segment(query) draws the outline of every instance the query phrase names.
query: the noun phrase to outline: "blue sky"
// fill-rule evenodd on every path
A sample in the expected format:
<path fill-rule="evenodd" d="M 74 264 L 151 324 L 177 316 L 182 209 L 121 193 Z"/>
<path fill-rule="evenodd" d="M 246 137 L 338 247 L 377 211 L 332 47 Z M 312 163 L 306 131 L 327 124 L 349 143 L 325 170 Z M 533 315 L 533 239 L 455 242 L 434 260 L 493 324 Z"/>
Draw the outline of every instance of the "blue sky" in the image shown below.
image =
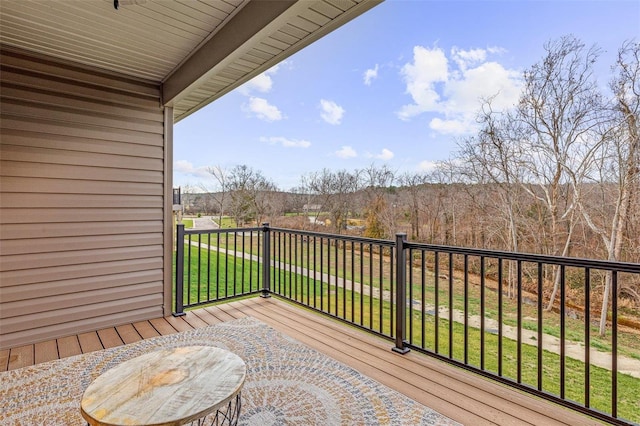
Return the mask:
<path fill-rule="evenodd" d="M 544 57 L 544 43 L 570 33 L 589 45 L 596 44 L 604 50 L 596 69 L 600 84 L 606 85 L 617 50 L 625 40 L 640 39 L 640 0 L 578 1 L 465 1 L 387 0 L 239 88 L 176 124 L 174 131 L 174 186 L 214 189 L 214 182 L 206 171 L 208 167 L 218 166 L 229 169 L 242 163 L 260 171 L 284 190 L 298 186 L 303 175 L 323 169 L 353 169 L 385 164 L 399 172 L 427 171 L 437 161 L 449 158 L 457 148 L 456 141 L 473 133 L 475 116 L 481 98 L 499 93 L 496 103 L 509 106 L 517 99 L 522 72 Z"/>

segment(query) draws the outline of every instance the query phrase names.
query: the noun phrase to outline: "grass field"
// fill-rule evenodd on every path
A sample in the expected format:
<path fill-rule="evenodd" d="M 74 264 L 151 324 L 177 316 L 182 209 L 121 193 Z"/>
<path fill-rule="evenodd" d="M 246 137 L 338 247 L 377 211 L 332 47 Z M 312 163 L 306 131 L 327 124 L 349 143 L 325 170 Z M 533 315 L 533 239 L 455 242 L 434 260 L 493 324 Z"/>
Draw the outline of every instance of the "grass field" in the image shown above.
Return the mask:
<path fill-rule="evenodd" d="M 348 320 L 386 335 L 392 335 L 394 316 L 389 302 L 331 285 L 294 272 L 281 270 L 271 273 L 271 291 L 330 314 Z M 188 297 L 195 303 L 261 290 L 261 271 L 259 263 L 240 257 L 220 255 L 214 250 L 207 250 L 185 245 L 185 256 L 191 267 L 185 273 L 185 303 Z M 426 349 L 463 361 L 465 357 L 464 341 L 465 333 L 464 326 L 441 317 L 438 322 L 436 348 L 436 322 L 433 316 L 414 311 L 409 333 L 413 342 Z M 517 382 L 519 373 L 521 383 L 537 388 L 538 355 L 536 346 L 521 345 L 521 371 L 517 371 L 517 342 L 503 337 L 502 375 Z M 498 336 L 490 332 L 484 332 L 485 346 L 481 361 L 480 329 L 470 327 L 467 331 L 467 363 L 480 368 L 483 362 L 485 371 L 498 372 Z M 636 422 L 640 421 L 640 380 L 626 375 L 618 375 L 618 415 Z M 605 412 L 611 412 L 611 372 L 592 365 L 590 372 L 591 406 Z M 565 397 L 584 404 L 584 363 L 566 357 Z M 541 389 L 552 394 L 560 394 L 560 356 L 544 350 Z M 470 314 L 479 312 L 479 289 L 468 288 L 467 310 Z M 464 291 L 455 279 L 452 292 L 455 309 L 465 309 Z M 516 308 L 512 300 L 504 298 L 504 323 L 515 323 Z M 579 338 L 584 327 L 581 321 L 566 321 L 567 336 Z M 485 295 L 486 315 L 497 317 L 497 296 L 493 294 Z M 544 320 L 545 333 L 559 333 L 559 321 L 554 322 L 551 313 Z M 330 273 L 351 280 L 351 268 L 335 264 Z M 440 304 L 448 304 L 449 286 L 441 283 L 437 290 Z M 425 287 L 425 302 L 429 303 L 434 301 L 436 291 L 433 282 Z M 523 305 L 523 317 L 535 317 L 535 306 Z M 413 298 L 422 298 L 421 285 L 414 285 L 411 290 Z M 351 262 L 360 262 L 338 252 L 338 264 L 346 257 Z M 381 281 L 369 279 L 366 285 L 380 286 Z M 526 321 L 523 326 L 537 328 L 537 322 Z M 607 348 L 606 339 L 600 346 Z M 309 266 L 299 259 L 301 266 Z M 282 261 L 290 261 L 284 255 Z M 450 341 L 453 352 L 449 353 Z M 619 337 L 619 345 L 624 340 Z"/>
<path fill-rule="evenodd" d="M 226 216 L 221 219 L 215 218 L 215 222 L 220 222 L 219 225 L 221 229 L 237 228 L 237 225 L 234 219 Z"/>
<path fill-rule="evenodd" d="M 323 272 L 343 278 L 389 290 L 391 285 L 392 266 L 388 256 L 369 251 L 366 245 L 328 246 L 326 240 L 310 239 L 305 242 L 299 241 L 295 250 L 280 250 L 274 245 L 272 259 L 307 268 L 321 270 L 320 259 L 317 254 L 324 250 L 325 255 L 322 266 Z M 453 309 L 463 311 L 466 307 L 469 315 L 480 315 L 481 289 L 477 284 L 479 276 L 471 274 L 471 279 L 465 300 L 464 282 L 458 271 L 454 270 L 451 282 L 441 276 L 449 276 L 448 263 L 441 261 L 437 274 L 433 267 L 433 261 L 425 263 L 425 271 L 423 275 L 419 257 L 414 263 L 412 267 L 410 296 L 415 300 L 421 300 L 424 280 L 425 304 L 435 304 L 436 292 L 436 277 L 439 277 L 437 293 L 440 305 L 447 301 L 451 292 L 453 299 Z M 640 359 L 640 334 L 631 332 L 625 332 L 622 328 L 618 334 L 618 351 L 620 355 Z M 486 318 L 498 320 L 499 301 L 496 282 L 487 281 L 484 298 Z M 584 321 L 579 318 L 565 317 L 565 338 L 577 342 L 584 342 Z M 560 314 L 556 311 L 543 311 L 543 332 L 556 337 L 560 337 Z M 533 303 L 521 303 L 523 328 L 534 331 L 538 329 L 537 316 L 537 306 Z M 517 326 L 517 304 L 515 300 L 504 296 L 502 302 L 503 315 L 502 322 L 507 325 Z M 591 346 L 603 351 L 611 351 L 612 345 L 611 333 L 603 337 L 598 334 L 597 325 L 590 326 L 590 338 Z M 222 239 L 218 243 L 220 248 L 229 247 L 239 251 L 242 246 L 241 239 L 231 235 L 228 240 Z M 251 244 L 245 235 L 244 252 L 258 253 L 258 239 L 254 237 Z M 297 244 L 285 237 L 286 244 Z M 331 259 L 327 259 L 326 253 L 330 253 Z"/>

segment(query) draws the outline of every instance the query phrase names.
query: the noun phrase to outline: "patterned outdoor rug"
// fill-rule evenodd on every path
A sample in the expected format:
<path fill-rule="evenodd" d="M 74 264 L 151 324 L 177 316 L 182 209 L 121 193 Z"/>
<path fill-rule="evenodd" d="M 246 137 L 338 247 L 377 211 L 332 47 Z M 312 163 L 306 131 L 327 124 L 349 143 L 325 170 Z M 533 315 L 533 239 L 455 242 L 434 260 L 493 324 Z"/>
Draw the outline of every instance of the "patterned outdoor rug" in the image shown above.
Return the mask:
<path fill-rule="evenodd" d="M 242 412 L 239 424 L 260 426 L 277 425 L 453 425 L 457 423 L 363 375 L 351 368 L 276 331 L 253 317 L 236 320 L 180 333 L 145 340 L 123 346 L 49 362 L 0 374 L 0 425 L 86 425 L 79 412 L 79 404 L 84 390 L 97 376 L 121 362 L 157 349 L 182 346 L 205 345 L 220 347 L 238 354 L 247 364 L 247 377 L 242 393 Z"/>

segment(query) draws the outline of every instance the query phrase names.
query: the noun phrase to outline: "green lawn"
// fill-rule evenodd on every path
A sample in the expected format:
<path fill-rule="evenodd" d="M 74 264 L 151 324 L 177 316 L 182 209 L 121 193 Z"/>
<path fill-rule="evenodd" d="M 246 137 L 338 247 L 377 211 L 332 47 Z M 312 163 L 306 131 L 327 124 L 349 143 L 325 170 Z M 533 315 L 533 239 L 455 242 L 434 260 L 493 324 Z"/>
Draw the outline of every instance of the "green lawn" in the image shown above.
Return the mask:
<path fill-rule="evenodd" d="M 234 219 L 230 217 L 224 216 L 223 216 L 221 222 L 217 217 L 213 219 L 217 222 L 220 222 L 219 225 L 221 229 L 237 228 L 237 225 Z"/>
<path fill-rule="evenodd" d="M 325 283 L 311 277 L 280 269 L 271 273 L 271 291 L 389 336 L 394 331 L 392 306 L 387 302 Z M 233 256 L 185 245 L 185 256 L 191 263 L 190 273 L 185 272 L 185 301 L 196 303 L 261 290 L 261 266 L 256 262 Z M 440 317 L 437 330 L 438 348 L 435 347 L 436 328 L 434 316 L 424 314 L 424 330 L 422 326 L 422 317 L 418 311 L 414 311 L 411 334 L 414 343 L 426 349 L 464 361 L 464 325 L 454 322 L 450 327 L 448 319 Z M 636 422 L 640 421 L 640 380 L 626 375 L 618 375 L 618 412 L 620 416 Z M 610 390 L 611 372 L 593 365 L 590 370 L 591 406 L 605 412 L 611 412 Z M 566 357 L 566 397 L 579 403 L 584 403 L 584 363 Z M 543 351 L 542 390 L 559 395 L 560 385 L 560 356 L 551 352 Z M 522 344 L 521 382 L 537 388 L 537 347 Z M 502 376 L 517 380 L 517 342 L 503 337 Z M 489 371 L 498 372 L 498 336 L 485 331 L 484 368 Z M 480 330 L 468 328 L 467 363 L 480 368 Z M 479 289 L 469 286 L 468 313 L 479 313 Z M 464 309 L 464 294 L 461 282 L 454 280 L 453 297 L 455 309 Z M 497 317 L 497 295 L 488 291 L 485 298 L 487 316 Z M 504 323 L 514 322 L 516 309 L 513 301 L 504 298 Z M 567 336 L 579 338 L 583 327 L 581 321 L 567 320 Z M 448 281 L 438 286 L 439 304 L 447 306 L 449 294 Z M 340 266 L 329 269 L 340 278 L 351 278 L 351 267 Z M 545 333 L 559 333 L 559 325 L 545 315 Z M 433 284 L 426 286 L 425 303 L 434 301 L 436 289 Z M 361 284 L 364 288 L 386 286 L 379 278 Z M 342 249 L 333 247 L 331 261 L 335 260 L 334 253 L 338 254 L 338 263 L 344 262 Z M 524 317 L 534 316 L 535 306 L 524 305 Z M 421 299 L 420 286 L 414 282 L 412 298 Z M 226 243 L 231 248 L 241 249 L 241 240 Z M 298 264 L 313 269 L 299 253 Z M 525 328 L 538 327 L 536 322 L 526 321 Z M 349 265 L 361 262 L 347 255 Z M 453 352 L 449 355 L 449 336 L 451 332 Z M 359 289 L 361 279 L 356 275 L 355 289 Z M 289 263 L 289 256 L 282 256 L 281 261 Z"/>
<path fill-rule="evenodd" d="M 273 248 L 272 259 L 311 269 L 322 270 L 326 273 L 383 289 L 390 290 L 392 269 L 388 253 L 383 253 L 382 258 L 375 245 L 372 253 L 366 245 L 346 243 L 346 247 L 342 244 L 328 246 L 326 239 L 310 238 L 305 241 L 299 237 L 290 239 L 286 236 L 280 240 L 282 247 L 278 247 L 276 237 L 272 235 Z M 628 333 L 620 330 L 618 334 L 618 351 L 620 355 L 640 359 L 640 341 L 634 333 Z M 565 331 L 567 339 L 578 342 L 584 342 L 584 322 L 579 318 L 565 317 Z M 435 304 L 435 274 L 433 270 L 433 259 L 424 263 L 427 269 L 424 275 L 425 291 L 425 304 Z M 438 275 L 438 296 L 440 305 L 447 305 L 449 296 L 449 281 L 441 275 L 448 275 L 448 263 L 441 259 Z M 481 307 L 480 285 L 469 284 L 465 307 L 470 315 L 479 315 Z M 487 286 L 484 297 L 485 309 L 485 317 L 498 320 L 498 291 Z M 556 337 L 560 337 L 560 316 L 557 312 L 543 311 L 543 332 Z M 464 282 L 456 276 L 460 273 L 454 270 L 454 277 L 452 284 L 453 308 L 461 311 L 465 309 Z M 517 326 L 517 302 L 504 296 L 502 302 L 503 314 L 502 323 L 513 326 Z M 537 306 L 533 304 L 522 304 L 523 327 L 529 330 L 537 331 L 538 322 L 530 318 L 537 318 Z M 422 284 L 422 269 L 418 257 L 414 262 L 412 270 L 413 285 L 411 291 L 414 300 L 421 300 Z M 612 341 L 610 332 L 606 337 L 600 337 L 596 326 L 591 326 L 590 331 L 591 346 L 600 350 L 611 351 Z M 258 252 L 258 239 L 253 237 L 253 244 L 245 237 L 245 252 Z M 241 237 L 230 236 L 228 246 L 241 251 Z M 319 254 L 322 250 L 325 254 L 321 266 Z M 225 248 L 225 241 L 220 241 L 220 247 Z M 480 279 L 474 274 L 475 280 Z M 329 252 L 330 259 L 326 259 Z"/>
<path fill-rule="evenodd" d="M 379 287 L 390 290 L 392 269 L 387 252 L 381 257 L 375 246 L 372 254 L 366 245 L 353 244 L 328 246 L 326 239 L 311 238 L 306 241 L 287 238 L 285 233 L 285 238 L 281 239 L 282 248 L 278 248 L 274 236 L 271 237 L 274 244 L 272 259 L 312 269 L 321 270 L 319 252 L 325 251 L 322 268 L 325 273 Z M 627 333 L 621 330 L 618 334 L 618 350 L 620 355 L 640 359 L 640 341 L 634 333 Z M 580 319 L 566 317 L 565 322 L 565 332 L 568 339 L 578 342 L 584 342 L 584 322 Z M 543 311 L 543 326 L 544 333 L 560 337 L 560 318 L 557 312 Z M 485 316 L 498 321 L 498 294 L 495 289 L 487 288 L 485 292 Z M 479 285 L 470 284 L 466 300 L 469 314 L 480 315 L 481 298 Z M 425 303 L 435 304 L 435 274 L 430 264 L 426 261 L 425 288 Z M 502 323 L 513 326 L 517 324 L 517 302 L 504 296 Z M 455 270 L 452 285 L 454 308 L 461 311 L 465 309 L 465 298 L 463 282 L 455 276 Z M 537 306 L 530 304 L 522 304 L 523 327 L 536 331 L 538 323 L 527 318 L 537 318 Z M 611 333 L 604 337 L 599 336 L 597 328 L 593 326 L 590 330 L 591 345 L 601 350 L 611 351 Z M 414 262 L 412 270 L 413 284 L 412 293 L 415 300 L 421 299 L 422 283 L 421 267 Z M 441 276 L 439 280 L 438 293 L 440 305 L 447 301 L 449 296 L 449 281 Z M 225 248 L 225 243 L 237 250 L 241 250 L 242 244 L 241 238 L 230 235 L 228 242 L 220 241 L 220 247 Z M 245 236 L 244 252 L 257 252 L 258 239 L 254 237 L 251 245 L 249 238 Z M 441 260 L 438 275 L 448 275 L 448 263 Z M 362 276 L 358 273 L 362 266 Z M 353 269 L 356 276 L 351 277 Z M 330 259 L 326 259 L 329 252 Z"/>
<path fill-rule="evenodd" d="M 238 295 L 260 290 L 261 274 L 258 263 L 238 257 L 221 255 L 215 250 L 200 249 L 185 244 L 185 268 L 183 278 L 183 300 L 185 305 Z M 175 255 L 174 257 L 174 271 L 175 269 Z"/>

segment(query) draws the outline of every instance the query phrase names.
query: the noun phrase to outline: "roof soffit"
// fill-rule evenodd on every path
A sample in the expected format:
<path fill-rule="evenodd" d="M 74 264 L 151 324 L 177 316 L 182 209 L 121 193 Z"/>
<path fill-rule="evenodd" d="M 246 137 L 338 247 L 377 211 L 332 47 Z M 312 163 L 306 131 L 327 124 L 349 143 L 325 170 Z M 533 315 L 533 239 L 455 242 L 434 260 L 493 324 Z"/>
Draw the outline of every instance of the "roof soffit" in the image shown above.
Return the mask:
<path fill-rule="evenodd" d="M 153 82 L 159 84 L 204 43 L 221 28 L 225 26 L 233 15 L 243 8 L 247 0 L 121 0 L 119 9 L 115 11 L 113 0 L 48 0 L 0 0 L 0 43 L 3 47 L 29 51 L 61 60 Z"/>
<path fill-rule="evenodd" d="M 384 0 L 316 0 L 280 1 L 283 12 L 269 20 L 264 20 L 265 26 L 260 29 L 254 28 L 249 32 L 244 34 L 246 40 L 235 38 L 236 45 L 234 49 L 226 49 L 229 54 L 219 59 L 211 68 L 201 67 L 202 74 L 190 83 L 183 81 L 181 90 L 177 85 L 170 89 L 171 78 L 166 83 L 163 100 L 166 104 L 174 106 L 174 120 L 177 122 L 241 85 L 305 47 L 382 2 Z M 260 12 L 263 1 L 254 0 L 233 18 L 230 24 Z M 224 37 L 224 28 L 202 48 L 204 52 L 216 45 L 215 37 Z M 192 64 L 184 63 L 186 67 L 195 65 L 195 54 Z M 225 41 L 218 41 L 223 46 Z M 286 3 L 292 4 L 286 8 Z"/>
<path fill-rule="evenodd" d="M 162 104 L 173 107 L 176 122 L 198 110 L 376 5 L 383 0 L 120 0 L 119 10 L 114 9 L 112 0 L 0 0 L 0 47 L 56 62 L 72 64 L 129 79 L 145 82 L 162 88 Z"/>

